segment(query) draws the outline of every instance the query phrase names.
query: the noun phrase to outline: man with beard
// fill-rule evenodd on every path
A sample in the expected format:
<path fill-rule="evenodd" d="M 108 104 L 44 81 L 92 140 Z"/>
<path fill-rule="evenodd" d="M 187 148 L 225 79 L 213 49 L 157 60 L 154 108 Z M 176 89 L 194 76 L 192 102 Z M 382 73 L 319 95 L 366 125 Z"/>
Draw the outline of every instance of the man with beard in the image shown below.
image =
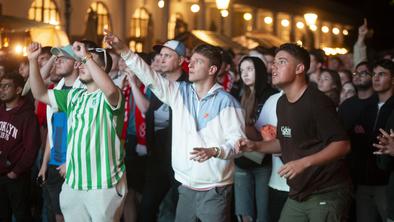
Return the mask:
<path fill-rule="evenodd" d="M 348 99 L 341 104 L 338 111 L 341 118 L 347 131 L 351 130 L 354 127 L 355 123 L 359 118 L 362 111 L 366 106 L 376 103 L 378 97 L 374 93 L 372 86 L 372 69 L 367 61 L 365 61 L 360 63 L 356 66 L 352 81 L 354 86 L 357 90 L 357 95 Z"/>
<path fill-rule="evenodd" d="M 357 122 L 360 118 L 361 114 L 365 108 L 369 106 L 377 103 L 378 99 L 376 95 L 374 94 L 372 86 L 372 68 L 368 62 L 364 61 L 356 65 L 355 69 L 355 73 L 353 75 L 353 84 L 357 90 L 357 95 L 350 98 L 344 101 L 338 108 L 338 112 L 339 116 L 342 121 L 344 126 L 350 137 L 351 146 L 351 150 L 347 157 L 347 159 L 350 169 L 350 173 L 354 184 L 356 175 L 358 171 L 356 164 L 355 150 L 360 149 L 367 149 L 364 147 L 369 146 L 363 139 L 360 133 L 363 133 L 362 130 L 357 127 Z M 350 218 L 356 217 L 353 206 L 350 212 Z"/>
<path fill-rule="evenodd" d="M 38 100 L 67 113 L 68 144 L 67 148 L 65 181 L 60 194 L 60 205 L 65 221 L 119 221 L 122 211 L 124 198 L 127 192 L 124 159 L 124 151 L 120 139 L 123 126 L 124 114 L 124 99 L 120 90 L 113 82 L 108 75 L 112 62 L 111 58 L 105 50 L 89 42 L 74 42 L 72 49 L 75 54 L 82 61 L 78 65 L 79 79 L 86 85 L 86 89 L 82 88 L 67 90 L 47 90 L 39 74 L 37 58 L 41 48 L 38 43 L 33 43 L 29 46 L 28 53 L 30 72 L 30 81 L 33 95 Z"/>
<path fill-rule="evenodd" d="M 67 144 L 67 116 L 65 112 L 61 112 L 48 106 L 46 114 L 48 130 L 47 141 L 45 148 L 42 164 L 38 176 L 46 184 L 43 186 L 44 198 L 48 199 L 49 209 L 49 217 L 55 217 L 57 221 L 64 221 L 60 208 L 59 200 L 59 196 L 64 179 L 66 166 L 65 167 Z M 80 88 L 81 84 L 78 79 L 77 64 L 76 60 L 78 59 L 72 50 L 72 45 L 68 45 L 61 48 L 53 48 L 51 51 L 54 56 L 56 56 L 55 68 L 55 72 L 50 74 L 50 81 L 56 85 L 53 89 L 60 90 L 69 90 L 73 88 Z M 40 55 L 37 60 L 40 61 Z"/>

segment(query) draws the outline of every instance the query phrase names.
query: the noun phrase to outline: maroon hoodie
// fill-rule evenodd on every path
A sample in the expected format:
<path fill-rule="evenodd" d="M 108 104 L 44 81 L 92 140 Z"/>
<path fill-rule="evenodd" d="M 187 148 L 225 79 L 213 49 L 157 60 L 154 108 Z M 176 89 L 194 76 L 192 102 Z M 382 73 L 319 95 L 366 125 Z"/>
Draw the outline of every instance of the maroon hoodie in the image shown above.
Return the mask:
<path fill-rule="evenodd" d="M 40 144 L 40 132 L 38 122 L 34 112 L 34 104 L 23 98 L 22 97 L 18 105 L 18 106 L 6 112 L 5 104 L 0 104 L 0 176 L 3 176 L 12 171 L 18 175 L 24 174 L 30 170 L 35 160 Z"/>

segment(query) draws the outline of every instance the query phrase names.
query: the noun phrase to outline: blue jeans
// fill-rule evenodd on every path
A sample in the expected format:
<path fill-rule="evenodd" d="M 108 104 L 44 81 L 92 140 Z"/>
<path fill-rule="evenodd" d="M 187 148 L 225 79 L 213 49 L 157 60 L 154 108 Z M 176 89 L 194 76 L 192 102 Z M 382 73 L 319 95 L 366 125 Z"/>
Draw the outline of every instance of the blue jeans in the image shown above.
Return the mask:
<path fill-rule="evenodd" d="M 265 222 L 269 221 L 268 208 L 268 183 L 270 178 L 271 172 L 271 167 L 260 167 L 249 169 L 242 169 L 236 166 L 234 179 L 235 209 L 236 216 L 249 217 L 257 222 Z"/>

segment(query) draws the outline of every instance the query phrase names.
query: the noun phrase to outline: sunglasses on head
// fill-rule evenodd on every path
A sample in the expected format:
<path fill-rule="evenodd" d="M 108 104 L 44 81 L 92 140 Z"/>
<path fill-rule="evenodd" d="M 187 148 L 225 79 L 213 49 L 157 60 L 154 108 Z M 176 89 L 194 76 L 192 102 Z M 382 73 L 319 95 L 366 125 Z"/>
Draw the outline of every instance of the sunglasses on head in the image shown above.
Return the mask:
<path fill-rule="evenodd" d="M 107 66 L 107 53 L 105 48 L 88 48 L 88 50 L 87 48 L 88 52 L 99 53 L 104 53 L 104 59 L 105 69 Z"/>

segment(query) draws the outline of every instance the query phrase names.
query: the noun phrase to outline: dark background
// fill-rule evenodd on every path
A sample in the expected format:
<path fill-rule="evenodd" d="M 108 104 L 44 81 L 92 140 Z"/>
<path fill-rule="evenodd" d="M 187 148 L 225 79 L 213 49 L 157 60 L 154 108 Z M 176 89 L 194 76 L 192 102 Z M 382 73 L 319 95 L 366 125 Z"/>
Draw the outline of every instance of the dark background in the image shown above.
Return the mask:
<path fill-rule="evenodd" d="M 339 3 L 343 4 L 349 7 L 354 8 L 361 12 L 362 16 L 367 17 L 368 24 L 368 28 L 374 30 L 373 37 L 367 40 L 367 45 L 374 50 L 379 51 L 390 49 L 394 49 L 394 0 L 329 0 Z M 360 22 L 356 25 L 355 29 L 351 31 L 349 38 L 347 42 L 354 42 L 357 36 L 357 27 L 363 23 L 362 19 L 360 19 Z"/>

